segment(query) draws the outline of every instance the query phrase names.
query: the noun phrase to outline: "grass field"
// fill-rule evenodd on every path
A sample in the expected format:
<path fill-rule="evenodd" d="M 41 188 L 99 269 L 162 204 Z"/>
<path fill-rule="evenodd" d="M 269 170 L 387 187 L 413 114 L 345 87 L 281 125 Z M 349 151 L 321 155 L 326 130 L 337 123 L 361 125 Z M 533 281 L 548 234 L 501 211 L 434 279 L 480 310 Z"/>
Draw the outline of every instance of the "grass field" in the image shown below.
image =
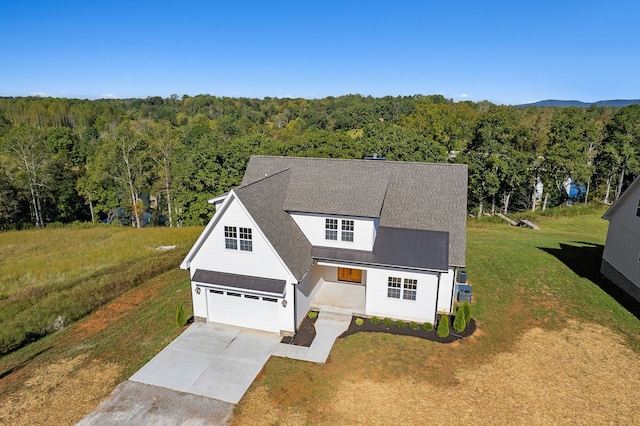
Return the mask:
<path fill-rule="evenodd" d="M 326 364 L 322 365 L 272 357 L 236 409 L 235 424 L 422 424 L 431 419 L 437 422 L 471 422 L 475 424 L 640 424 L 640 326 L 638 304 L 628 299 L 597 273 L 608 224 L 600 218 L 605 208 L 596 206 L 532 217 L 543 228 L 538 231 L 513 227 L 493 219 L 471 220 L 468 225 L 467 266 L 475 297 L 474 312 L 479 328 L 475 335 L 456 344 L 444 345 L 410 337 L 359 333 L 337 341 Z M 171 269 L 139 284 L 77 323 L 0 358 L 0 424 L 72 424 L 93 410 L 100 401 L 182 331 L 173 323 L 176 307 L 182 303 L 191 315 L 188 273 L 175 269 Z M 174 251 L 182 257 L 201 229 L 193 229 L 170 238 L 189 243 Z M 138 230 L 124 229 L 112 239 L 137 240 Z"/>
<path fill-rule="evenodd" d="M 99 226 L 84 228 L 66 228 L 0 233 L 0 354 L 6 353 L 43 336 L 55 329 L 54 322 L 68 323 L 78 320 L 125 291 L 176 266 L 184 255 L 199 232 L 198 228 L 167 229 L 153 228 L 134 230 L 128 228 L 108 226 Z M 174 250 L 162 251 L 154 250 L 161 246 L 177 246 Z"/>

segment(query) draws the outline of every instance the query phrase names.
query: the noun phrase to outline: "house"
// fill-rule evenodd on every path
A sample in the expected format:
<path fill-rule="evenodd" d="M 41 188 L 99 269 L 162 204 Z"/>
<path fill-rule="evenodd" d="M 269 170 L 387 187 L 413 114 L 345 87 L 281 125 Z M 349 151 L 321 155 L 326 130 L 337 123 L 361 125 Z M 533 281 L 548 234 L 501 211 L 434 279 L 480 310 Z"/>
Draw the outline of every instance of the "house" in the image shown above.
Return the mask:
<path fill-rule="evenodd" d="M 216 322 L 280 333 L 294 333 L 310 308 L 314 298 L 324 286 L 337 285 L 354 290 L 347 306 L 354 314 L 435 323 L 438 313 L 452 313 L 456 271 L 465 265 L 467 198 L 467 165 L 286 157 L 252 156 L 249 162 L 241 185 L 211 200 L 216 207 L 216 213 L 182 263 L 181 268 L 190 270 L 194 317 L 198 320 Z"/>
<path fill-rule="evenodd" d="M 603 219 L 610 221 L 601 264 L 601 273 L 611 281 L 632 296 L 636 300 L 640 301 L 640 178 L 636 178 L 634 181 L 609 210 L 604 214 Z"/>

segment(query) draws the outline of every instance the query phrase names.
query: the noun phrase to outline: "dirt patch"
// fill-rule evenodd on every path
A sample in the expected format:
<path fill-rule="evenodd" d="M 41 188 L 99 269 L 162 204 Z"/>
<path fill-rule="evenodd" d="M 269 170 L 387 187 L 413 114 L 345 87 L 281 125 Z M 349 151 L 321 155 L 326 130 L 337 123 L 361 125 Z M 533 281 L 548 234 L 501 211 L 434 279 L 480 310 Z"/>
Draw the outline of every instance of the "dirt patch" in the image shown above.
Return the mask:
<path fill-rule="evenodd" d="M 119 297 L 102 307 L 79 323 L 72 337 L 75 340 L 84 340 L 95 335 L 117 321 L 130 311 L 146 300 L 153 298 L 155 292 L 145 286 L 145 288 L 137 288 L 126 293 L 126 297 Z"/>
<path fill-rule="evenodd" d="M 401 379 L 377 382 L 368 377 L 355 377 L 348 372 L 332 385 L 333 392 L 318 414 L 295 412 L 296 423 L 335 424 L 424 424 L 427 419 L 438 419 L 438 423 L 501 424 L 607 424 L 630 425 L 640 424 L 640 357 L 625 346 L 622 339 L 605 328 L 597 325 L 584 326 L 571 320 L 568 327 L 559 331 L 546 331 L 537 327 L 527 331 L 511 351 L 497 354 L 486 363 L 472 369 L 460 365 L 453 383 L 443 386 L 435 385 L 418 376 L 406 376 Z M 271 424 L 289 424 L 287 409 L 273 410 L 273 400 L 260 385 L 247 398 L 236 424 L 256 424 L 265 419 L 259 415 L 272 410 Z M 424 368 L 429 368 L 429 361 L 425 361 Z"/>
<path fill-rule="evenodd" d="M 282 338 L 281 343 L 287 344 L 291 344 L 295 345 L 300 346 L 310 347 L 316 335 L 315 324 L 317 320 L 317 315 L 313 318 L 309 318 L 309 316 L 306 316 L 294 336 L 286 336 Z"/>
<path fill-rule="evenodd" d="M 23 387 L 4 398 L 0 404 L 0 424 L 33 424 L 72 425 L 99 403 L 100 399 L 107 395 L 116 384 L 122 368 L 116 364 L 102 363 L 95 360 L 86 363 L 86 356 L 83 355 L 37 369 L 24 383 Z"/>

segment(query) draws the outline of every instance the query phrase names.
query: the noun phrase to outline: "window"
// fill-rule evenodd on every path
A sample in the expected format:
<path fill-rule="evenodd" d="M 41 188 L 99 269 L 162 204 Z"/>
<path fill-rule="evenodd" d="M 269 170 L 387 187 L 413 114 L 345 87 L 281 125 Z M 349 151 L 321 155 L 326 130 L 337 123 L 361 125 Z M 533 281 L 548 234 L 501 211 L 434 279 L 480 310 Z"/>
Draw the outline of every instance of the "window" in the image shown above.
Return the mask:
<path fill-rule="evenodd" d="M 224 294 L 224 292 L 220 290 L 212 290 L 214 289 L 210 290 L 210 293 L 219 294 Z"/>
<path fill-rule="evenodd" d="M 342 228 L 341 239 L 342 241 L 346 241 L 353 242 L 354 240 L 354 221 L 352 220 L 342 220 Z"/>
<path fill-rule="evenodd" d="M 225 235 L 225 248 L 228 249 L 237 249 L 237 231 L 236 227 L 226 226 L 224 227 Z"/>
<path fill-rule="evenodd" d="M 336 219 L 326 219 L 325 230 L 325 239 L 330 240 L 337 240 L 338 228 L 338 220 Z"/>
<path fill-rule="evenodd" d="M 417 280 L 413 279 L 408 279 L 404 278 L 403 299 L 406 300 L 416 300 L 417 288 Z"/>
<path fill-rule="evenodd" d="M 399 299 L 400 298 L 401 288 L 401 278 L 392 277 L 388 277 L 388 297 L 391 298 L 395 298 Z"/>
<path fill-rule="evenodd" d="M 275 298 L 263 297 L 262 300 L 265 301 L 272 302 L 276 302 L 279 301 Z"/>
<path fill-rule="evenodd" d="M 241 251 L 252 251 L 252 232 L 251 228 L 239 228 L 239 240 L 238 237 L 238 229 L 234 226 L 224 226 L 225 238 L 225 248 L 228 249 L 238 250 L 238 239 L 239 241 L 239 246 Z"/>
<path fill-rule="evenodd" d="M 636 216 L 640 217 L 640 198 L 638 201 L 637 211 L 636 212 Z"/>
<path fill-rule="evenodd" d="M 407 300 L 416 300 L 417 292 L 417 280 L 404 278 L 404 285 L 402 279 L 397 277 L 388 277 L 388 285 L 387 296 L 391 298 Z"/>
<path fill-rule="evenodd" d="M 227 292 L 226 294 L 229 296 L 237 297 L 241 297 L 241 294 L 240 293 L 232 292 Z"/>
<path fill-rule="evenodd" d="M 252 251 L 252 232 L 250 228 L 240 228 L 240 250 L 243 251 Z"/>
<path fill-rule="evenodd" d="M 243 296 L 247 299 L 251 299 L 258 300 L 259 298 L 258 296 L 252 295 L 248 295 L 248 294 Z"/>

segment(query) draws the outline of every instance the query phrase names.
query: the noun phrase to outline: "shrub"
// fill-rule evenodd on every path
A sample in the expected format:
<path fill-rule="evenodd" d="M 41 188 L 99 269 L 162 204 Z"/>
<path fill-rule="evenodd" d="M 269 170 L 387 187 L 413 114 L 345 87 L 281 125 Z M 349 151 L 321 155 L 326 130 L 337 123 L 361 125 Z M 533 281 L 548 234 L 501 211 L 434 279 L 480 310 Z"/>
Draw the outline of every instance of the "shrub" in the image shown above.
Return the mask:
<path fill-rule="evenodd" d="M 389 327 L 393 324 L 393 320 L 392 320 L 389 318 L 384 318 L 383 323 L 385 326 Z"/>
<path fill-rule="evenodd" d="M 314 311 L 309 311 L 307 315 L 309 319 L 313 319 L 317 318 L 318 314 L 318 312 Z"/>
<path fill-rule="evenodd" d="M 364 322 L 365 321 L 361 318 L 356 318 L 355 323 L 358 326 L 362 326 Z"/>
<path fill-rule="evenodd" d="M 466 320 L 464 310 L 462 306 L 459 306 L 456 311 L 454 323 L 453 324 L 453 328 L 459 333 L 464 331 L 466 327 Z"/>
<path fill-rule="evenodd" d="M 437 331 L 436 331 L 438 336 L 443 338 L 448 336 L 450 334 L 449 323 L 449 317 L 446 315 L 442 315 L 439 322 L 438 321 Z"/>
<path fill-rule="evenodd" d="M 417 330 L 419 327 L 419 325 L 415 322 L 413 321 L 409 323 L 409 327 L 413 330 Z"/>
<path fill-rule="evenodd" d="M 422 324 L 422 328 L 426 331 L 430 331 L 433 330 L 433 324 L 427 322 Z"/>
<path fill-rule="evenodd" d="M 372 324 L 378 324 L 380 323 L 380 319 L 376 316 L 372 316 L 370 320 Z"/>
<path fill-rule="evenodd" d="M 463 310 L 465 319 L 465 321 L 467 324 L 471 321 L 472 317 L 471 311 L 471 307 L 468 301 L 465 301 L 463 306 Z"/>
<path fill-rule="evenodd" d="M 404 328 L 406 325 L 405 321 L 401 320 L 396 320 L 394 324 L 395 324 L 396 327 L 400 328 Z"/>
<path fill-rule="evenodd" d="M 179 305 L 177 309 L 176 314 L 175 320 L 176 326 L 181 327 L 185 325 L 186 323 L 186 316 L 183 305 Z"/>

